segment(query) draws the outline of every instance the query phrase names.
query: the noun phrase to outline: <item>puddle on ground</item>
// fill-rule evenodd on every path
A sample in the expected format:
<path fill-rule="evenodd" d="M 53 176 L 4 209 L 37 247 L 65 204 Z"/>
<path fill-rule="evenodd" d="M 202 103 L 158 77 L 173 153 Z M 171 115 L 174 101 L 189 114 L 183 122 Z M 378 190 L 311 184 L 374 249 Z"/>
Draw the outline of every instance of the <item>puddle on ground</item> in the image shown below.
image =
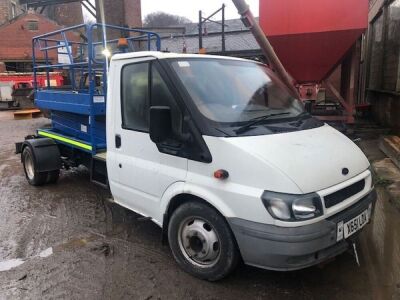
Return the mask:
<path fill-rule="evenodd" d="M 374 217 L 371 226 L 366 226 L 368 233 L 361 238 L 363 255 L 367 268 L 368 276 L 372 285 L 373 299 L 400 299 L 400 218 L 399 213 L 388 200 L 386 194 L 382 189 L 378 189 L 379 200 L 377 202 Z"/>
<path fill-rule="evenodd" d="M 12 260 L 8 260 L 0 262 L 0 272 L 7 271 L 17 267 L 24 263 L 25 261 L 21 259 L 10 259 Z"/>
<path fill-rule="evenodd" d="M 53 248 L 51 247 L 41 252 L 39 255 L 40 258 L 45 258 L 51 256 L 53 253 Z"/>
<path fill-rule="evenodd" d="M 36 257 L 42 258 L 46 258 L 50 256 L 55 252 L 61 251 L 72 250 L 86 246 L 88 242 L 88 240 L 95 240 L 93 239 L 95 238 L 91 237 L 88 239 L 75 239 L 68 242 L 64 244 L 59 245 L 53 248 L 53 247 L 48 248 L 39 253 Z M 17 267 L 21 265 L 27 261 L 28 260 L 18 259 L 10 259 L 12 260 L 0 261 L 0 272 L 7 271 L 8 271 Z M 30 257 L 33 258 L 35 257 Z"/>
<path fill-rule="evenodd" d="M 21 265 L 27 261 L 28 260 L 18 259 L 10 259 L 12 260 L 0 261 L 0 272 L 8 271 L 17 267 Z M 53 253 L 53 248 L 51 247 L 41 252 L 37 257 L 44 258 L 51 256 Z"/>
<path fill-rule="evenodd" d="M 81 248 L 85 247 L 89 244 L 88 243 L 95 241 L 98 237 L 94 236 L 90 235 L 92 236 L 85 238 L 72 239 L 65 243 L 55 246 L 53 250 L 54 250 L 54 252 L 68 251 L 72 251 Z"/>
<path fill-rule="evenodd" d="M 39 255 L 30 258 L 38 257 L 41 258 L 46 258 L 52 255 L 56 252 L 67 251 L 72 251 L 87 246 L 88 243 L 96 240 L 97 236 L 90 236 L 85 239 L 73 239 L 63 244 L 57 245 L 58 246 L 48 248 L 39 253 Z M 4 271 L 8 271 L 19 266 L 29 259 L 22 260 L 24 259 L 10 259 L 12 260 L 0 261 L 0 272 Z"/>

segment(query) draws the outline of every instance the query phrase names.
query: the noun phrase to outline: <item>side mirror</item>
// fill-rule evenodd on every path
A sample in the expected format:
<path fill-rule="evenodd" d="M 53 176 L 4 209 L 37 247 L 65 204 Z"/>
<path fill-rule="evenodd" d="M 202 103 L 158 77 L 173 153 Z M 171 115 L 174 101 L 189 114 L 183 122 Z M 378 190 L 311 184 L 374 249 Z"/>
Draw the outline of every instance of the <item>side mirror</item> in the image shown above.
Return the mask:
<path fill-rule="evenodd" d="M 311 100 L 306 100 L 304 103 L 304 107 L 306 112 L 310 114 L 312 113 L 312 109 L 313 103 Z"/>
<path fill-rule="evenodd" d="M 151 106 L 150 109 L 150 137 L 153 142 L 157 144 L 164 142 L 172 135 L 171 111 L 170 107 L 164 106 Z"/>

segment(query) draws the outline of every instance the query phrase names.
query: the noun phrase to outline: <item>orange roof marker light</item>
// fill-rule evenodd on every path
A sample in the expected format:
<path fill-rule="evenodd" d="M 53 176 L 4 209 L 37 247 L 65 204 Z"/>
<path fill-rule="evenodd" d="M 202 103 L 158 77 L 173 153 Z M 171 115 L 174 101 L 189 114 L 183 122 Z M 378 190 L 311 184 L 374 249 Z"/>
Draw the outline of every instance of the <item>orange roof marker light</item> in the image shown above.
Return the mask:
<path fill-rule="evenodd" d="M 129 47 L 128 42 L 129 41 L 125 38 L 119 38 L 117 46 L 120 49 L 125 49 Z"/>

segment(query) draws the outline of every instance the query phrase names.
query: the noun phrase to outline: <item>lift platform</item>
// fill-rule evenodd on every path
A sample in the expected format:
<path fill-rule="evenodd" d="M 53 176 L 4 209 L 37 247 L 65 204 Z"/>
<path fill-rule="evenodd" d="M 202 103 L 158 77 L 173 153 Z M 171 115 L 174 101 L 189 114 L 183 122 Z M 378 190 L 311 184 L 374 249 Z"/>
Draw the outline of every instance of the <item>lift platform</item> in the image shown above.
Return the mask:
<path fill-rule="evenodd" d="M 160 50 L 160 37 L 154 32 L 104 24 L 82 24 L 42 35 L 34 38 L 32 46 L 33 51 L 35 106 L 43 111 L 50 111 L 52 128 L 38 130 L 38 136 L 51 138 L 58 143 L 71 148 L 87 152 L 93 155 L 106 150 L 106 126 L 105 122 L 107 91 L 107 76 L 110 57 L 114 54 L 150 50 Z M 51 72 L 60 72 L 65 77 L 64 85 L 55 87 L 51 83 Z M 46 74 L 47 80 L 45 85 L 38 84 L 39 74 Z M 120 38 L 107 39 L 107 36 L 120 36 Z"/>

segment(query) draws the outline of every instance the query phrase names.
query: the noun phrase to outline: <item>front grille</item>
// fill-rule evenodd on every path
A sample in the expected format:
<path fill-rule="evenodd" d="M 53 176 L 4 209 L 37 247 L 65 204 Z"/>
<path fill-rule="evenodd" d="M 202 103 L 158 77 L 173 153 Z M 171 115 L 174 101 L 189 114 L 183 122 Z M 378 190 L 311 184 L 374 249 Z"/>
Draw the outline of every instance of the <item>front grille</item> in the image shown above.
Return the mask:
<path fill-rule="evenodd" d="M 364 179 L 351 185 L 347 187 L 324 197 L 325 205 L 326 208 L 329 208 L 338 204 L 352 196 L 360 192 L 364 189 L 365 185 L 365 181 Z"/>

